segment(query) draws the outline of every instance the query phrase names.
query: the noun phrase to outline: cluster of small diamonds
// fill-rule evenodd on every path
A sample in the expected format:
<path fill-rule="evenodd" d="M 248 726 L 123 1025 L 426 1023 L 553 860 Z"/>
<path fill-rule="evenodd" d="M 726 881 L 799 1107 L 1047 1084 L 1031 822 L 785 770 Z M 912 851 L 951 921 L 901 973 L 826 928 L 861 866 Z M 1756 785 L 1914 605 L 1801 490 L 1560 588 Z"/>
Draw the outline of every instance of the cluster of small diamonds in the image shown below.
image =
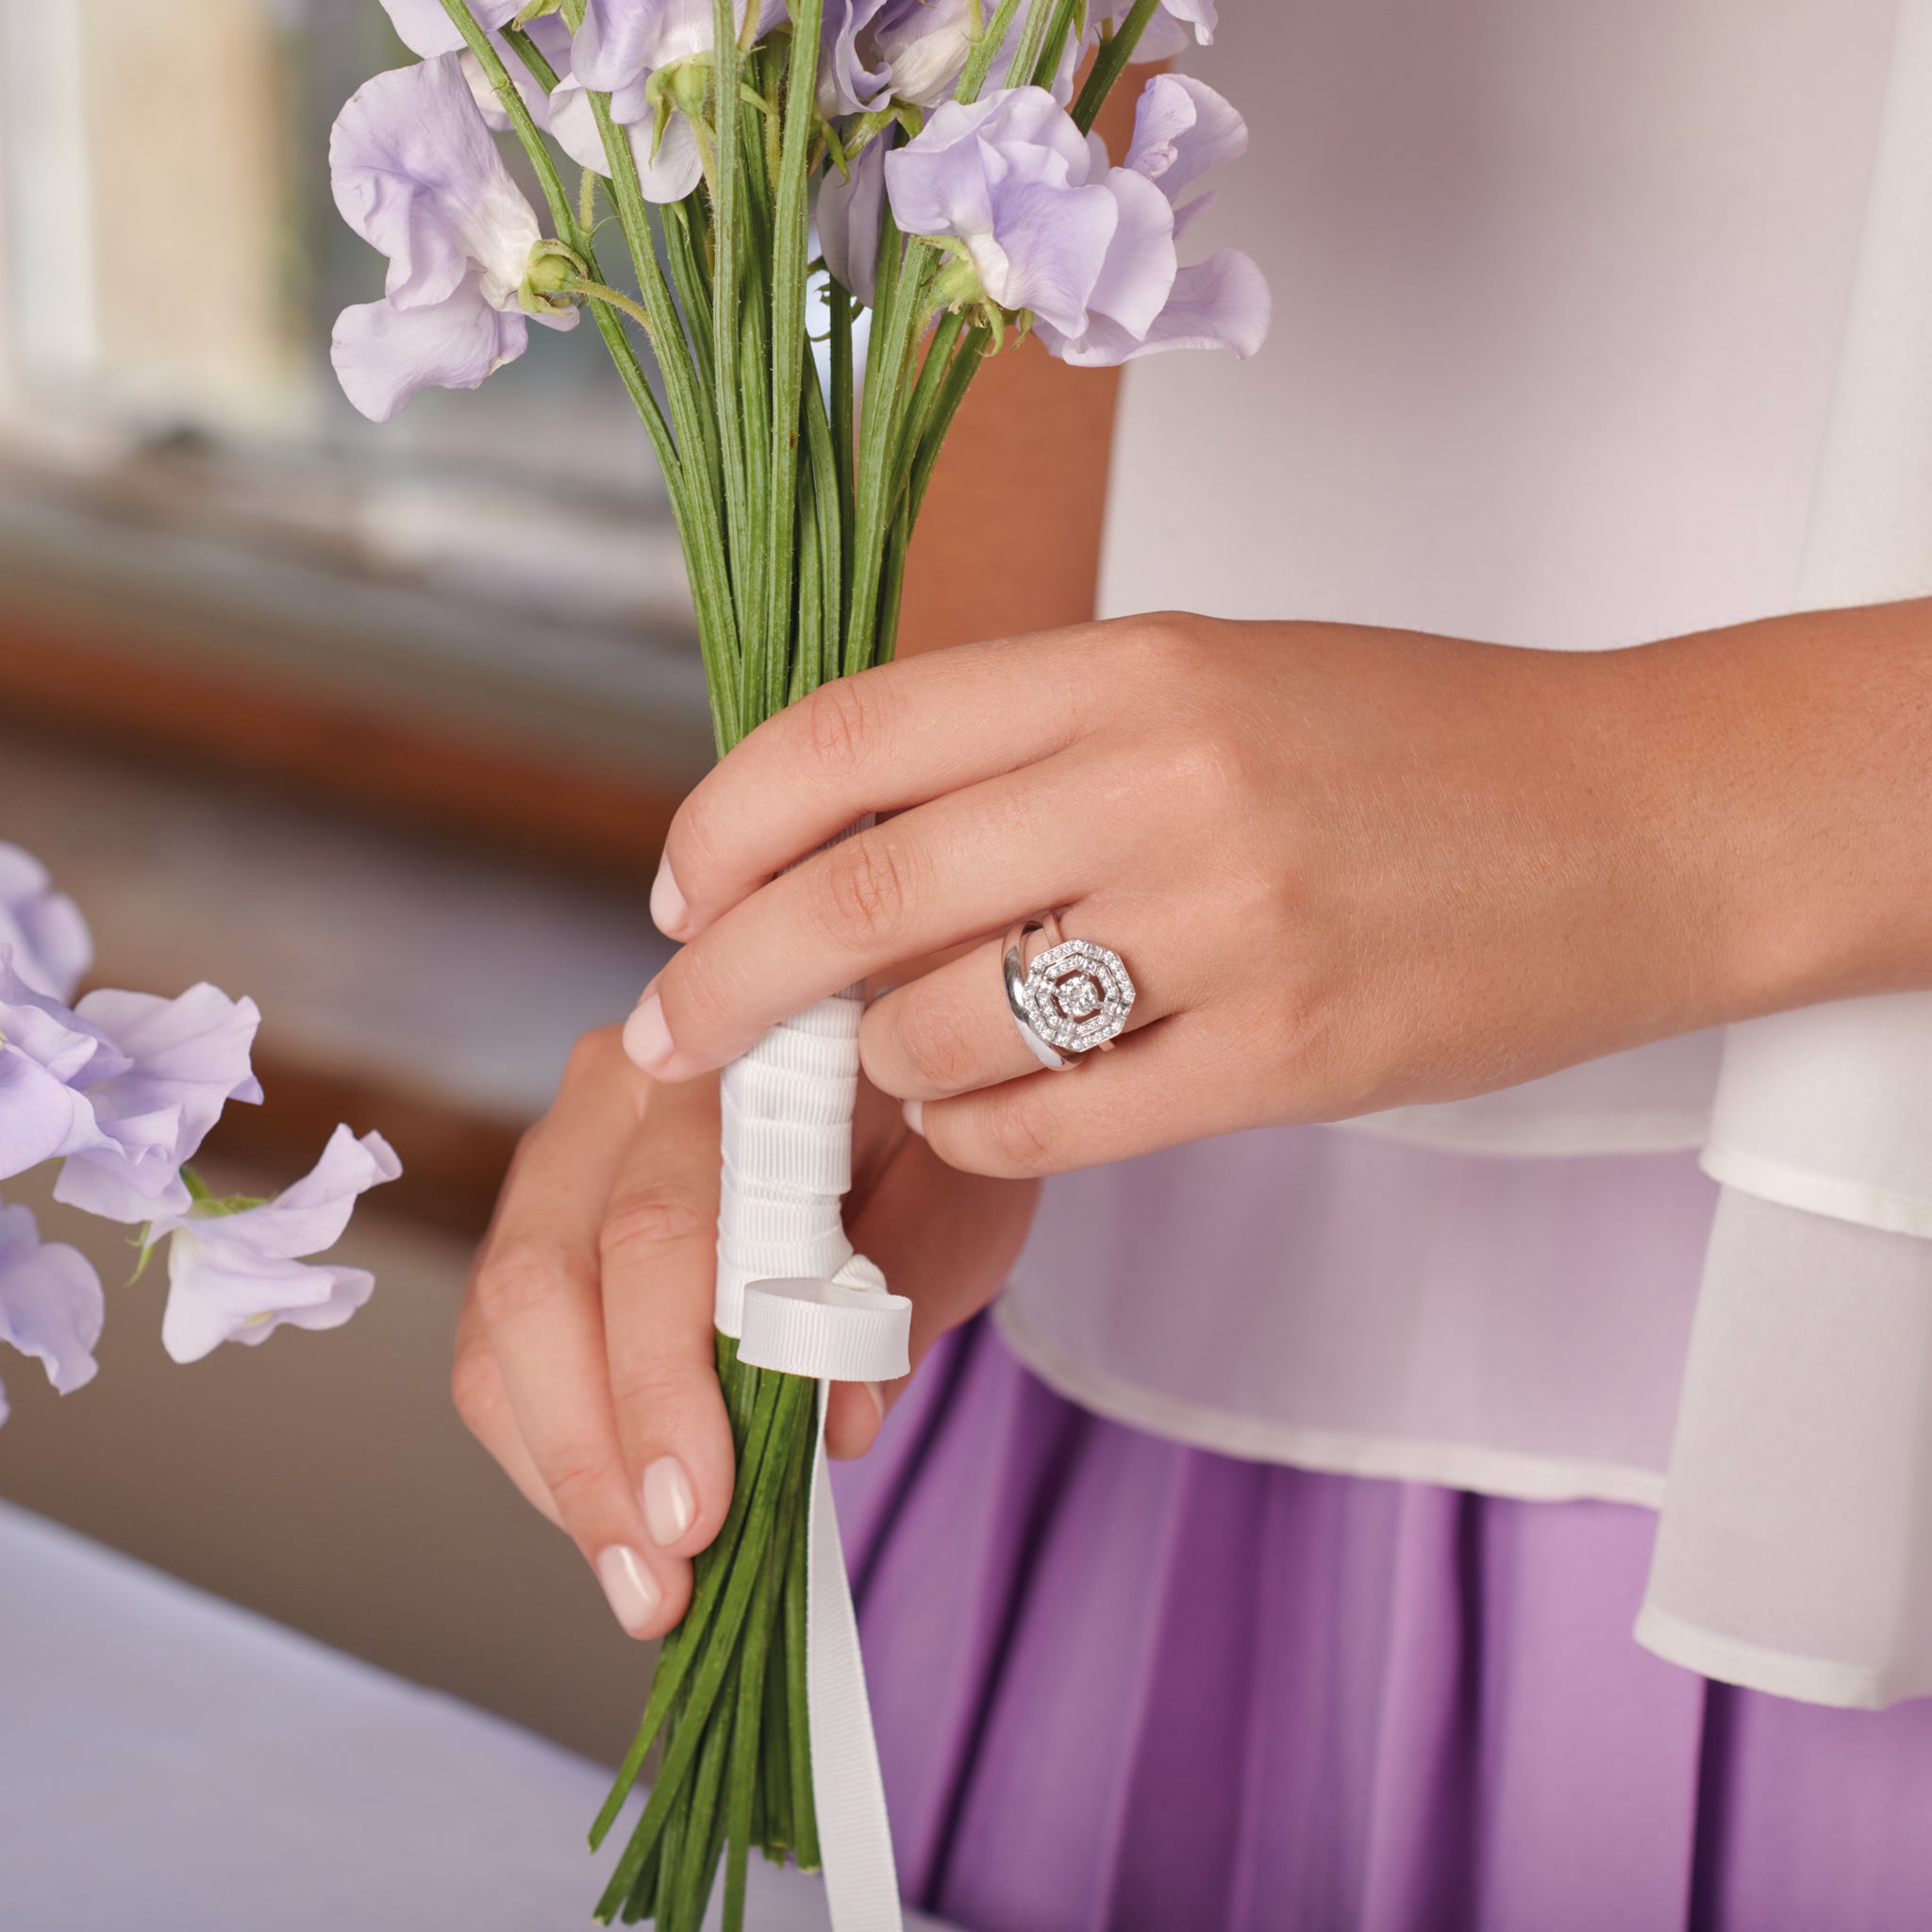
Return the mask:
<path fill-rule="evenodd" d="M 1050 948 L 1030 963 L 1024 984 L 1024 1003 L 1035 1032 L 1063 1053 L 1083 1053 L 1122 1033 L 1137 994 L 1120 957 L 1106 948 L 1083 940 L 1071 940 Z"/>

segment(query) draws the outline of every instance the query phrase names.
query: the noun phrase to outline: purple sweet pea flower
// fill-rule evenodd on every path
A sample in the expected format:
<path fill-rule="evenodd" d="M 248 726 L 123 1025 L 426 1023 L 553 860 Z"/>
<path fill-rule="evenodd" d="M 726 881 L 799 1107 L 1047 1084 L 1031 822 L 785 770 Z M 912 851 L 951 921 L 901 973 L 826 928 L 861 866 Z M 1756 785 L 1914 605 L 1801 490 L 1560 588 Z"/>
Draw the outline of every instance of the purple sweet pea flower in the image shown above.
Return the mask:
<path fill-rule="evenodd" d="M 0 946 L 10 946 L 14 970 L 29 987 L 57 1000 L 68 1001 L 92 959 L 92 941 L 84 918 L 70 897 L 52 890 L 47 872 L 41 862 L 17 845 L 0 841 Z"/>
<path fill-rule="evenodd" d="M 142 993 L 105 990 L 90 993 L 76 1009 L 77 1017 L 101 1030 L 129 1061 L 125 1071 L 89 1085 L 87 1091 L 100 1139 L 67 1158 L 55 1190 L 57 1200 L 107 1219 L 134 1224 L 187 1210 L 191 1202 L 180 1166 L 192 1158 L 229 1099 L 258 1103 L 263 1094 L 250 1069 L 250 1053 L 260 1016 L 252 999 L 234 1000 L 204 983 L 173 1000 Z"/>
<path fill-rule="evenodd" d="M 1165 196 L 1141 173 L 1107 167 L 1104 147 L 1081 136 L 1071 117 L 1046 90 L 1028 88 L 999 92 L 968 108 L 950 103 L 936 109 L 918 138 L 885 159 L 885 176 L 894 217 L 904 232 L 956 242 L 977 282 L 977 294 L 1007 311 L 1030 310 L 1041 325 L 1069 339 L 1083 338 L 1094 308 L 1138 339 L 1156 319 L 1174 283 L 1173 211 Z"/>
<path fill-rule="evenodd" d="M 1119 272 L 1111 251 L 1082 331 L 1062 330 L 1052 318 L 1042 317 L 1040 331 L 1051 352 L 1075 366 L 1110 366 L 1149 354 L 1183 349 L 1226 349 L 1245 358 L 1263 345 L 1272 318 L 1272 300 L 1265 279 L 1249 256 L 1225 248 L 1200 264 L 1177 270 L 1163 304 L 1151 318 L 1134 314 L 1113 293 Z M 1227 101 L 1206 84 L 1187 76 L 1164 75 L 1150 79 L 1138 104 L 1135 131 L 1124 172 L 1144 179 L 1171 204 L 1208 171 L 1244 153 L 1248 139 L 1245 122 Z M 1207 192 L 1174 209 L 1170 234 L 1177 238 L 1214 199 Z"/>
<path fill-rule="evenodd" d="M 228 1214 L 201 1210 L 157 1220 L 153 1235 L 171 1238 L 169 1263 L 170 1291 L 162 1325 L 162 1344 L 176 1363 L 199 1360 L 226 1340 L 257 1345 L 283 1323 L 317 1331 L 341 1325 L 370 1298 L 375 1278 L 365 1270 L 305 1262 L 340 1240 L 361 1192 L 399 1176 L 401 1165 L 382 1137 L 373 1132 L 358 1139 L 339 1125 L 312 1172 L 270 1201 Z"/>
<path fill-rule="evenodd" d="M 349 401 L 372 420 L 388 421 L 422 387 L 473 388 L 527 346 L 527 323 L 518 298 L 532 250 L 541 236 L 537 217 L 511 179 L 454 54 L 373 77 L 349 101 L 331 131 L 330 162 L 337 207 L 352 227 L 390 258 L 384 300 L 345 309 L 335 326 L 331 358 Z M 554 328 L 575 327 L 577 311 L 572 308 L 537 318 Z"/>
<path fill-rule="evenodd" d="M 582 166 L 608 175 L 608 165 L 587 96 L 591 91 L 609 93 L 612 119 L 628 128 L 645 198 L 660 204 L 681 200 L 695 189 L 703 173 L 694 131 L 682 112 L 672 112 L 658 134 L 657 92 L 651 82 L 685 61 L 709 58 L 715 42 L 712 0 L 587 0 L 584 19 L 574 40 L 570 73 L 552 98 L 550 126 L 561 145 Z M 787 19 L 784 0 L 760 0 L 757 33 L 765 34 Z M 749 0 L 736 0 L 735 16 L 742 25 Z"/>
<path fill-rule="evenodd" d="M 466 44 L 439 0 L 381 0 L 399 37 L 411 51 L 424 58 L 458 53 Z M 524 0 L 471 0 L 471 10 L 481 27 L 490 33 L 510 23 Z"/>
<path fill-rule="evenodd" d="M 0 1205 L 0 1341 L 42 1362 L 54 1388 L 64 1395 L 92 1381 L 98 1369 L 92 1353 L 104 1326 L 105 1303 L 101 1283 L 92 1266 L 73 1246 L 41 1241 L 34 1215 L 24 1206 Z M 0 1391 L 0 1423 L 8 1413 L 4 1391 Z"/>
<path fill-rule="evenodd" d="M 1162 0 L 1161 8 L 1148 25 L 1135 49 L 1135 61 L 1149 62 L 1171 59 L 1185 50 L 1191 40 L 1200 44 L 1211 44 L 1218 23 L 1216 0 Z M 1103 28 L 1118 27 L 1130 10 L 1130 6 L 1118 6 L 1091 22 L 1087 40 L 1090 45 L 1096 42 Z"/>
<path fill-rule="evenodd" d="M 827 9 L 825 33 L 834 49 L 836 64 L 829 74 L 822 58 L 821 103 L 824 105 L 828 89 L 841 105 L 836 111 L 877 110 L 891 99 L 927 109 L 952 101 L 973 47 L 972 0 L 851 0 L 850 63 L 841 48 L 849 36 L 843 31 L 833 42 L 831 6 Z M 1012 58 L 1026 22 L 1023 8 L 988 74 L 987 92 L 1007 87 Z M 1071 98 L 1072 81 L 1082 50 L 1076 35 L 1069 39 L 1052 92 L 1063 103 Z M 874 98 L 862 100 L 858 91 L 869 77 L 875 77 Z M 995 0 L 982 0 L 981 17 L 991 17 Z"/>
<path fill-rule="evenodd" d="M 133 1064 L 99 1027 L 27 984 L 14 969 L 8 949 L 0 948 L 0 1179 L 17 1174 L 45 1160 L 94 1150 L 107 1144 L 86 1089 L 128 1072 Z"/>

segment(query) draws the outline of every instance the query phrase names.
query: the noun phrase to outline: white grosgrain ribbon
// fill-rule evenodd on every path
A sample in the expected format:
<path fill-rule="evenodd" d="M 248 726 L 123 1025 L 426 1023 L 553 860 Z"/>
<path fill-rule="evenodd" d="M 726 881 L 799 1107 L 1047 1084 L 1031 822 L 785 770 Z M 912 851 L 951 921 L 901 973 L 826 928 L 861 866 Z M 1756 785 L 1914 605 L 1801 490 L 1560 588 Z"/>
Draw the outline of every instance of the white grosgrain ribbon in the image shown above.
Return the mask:
<path fill-rule="evenodd" d="M 909 1300 L 888 1293 L 881 1271 L 851 1249 L 840 1207 L 851 1178 L 851 1126 L 858 1082 L 860 991 L 853 987 L 777 1026 L 724 1074 L 722 1085 L 722 1180 L 715 1323 L 748 1364 L 814 1378 L 819 1384 L 808 1537 L 807 1678 L 814 1798 L 832 1932 L 904 1932 L 895 1867 L 853 1605 L 843 1560 L 824 1446 L 824 1413 L 832 1381 L 888 1381 L 908 1374 Z"/>

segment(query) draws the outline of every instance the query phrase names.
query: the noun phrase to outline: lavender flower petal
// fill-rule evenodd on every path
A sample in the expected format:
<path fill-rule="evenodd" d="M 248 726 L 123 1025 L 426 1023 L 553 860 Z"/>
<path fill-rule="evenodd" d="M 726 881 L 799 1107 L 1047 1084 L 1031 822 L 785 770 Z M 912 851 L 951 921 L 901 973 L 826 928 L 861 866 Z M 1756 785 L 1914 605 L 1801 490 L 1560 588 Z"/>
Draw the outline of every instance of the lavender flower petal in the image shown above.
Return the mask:
<path fill-rule="evenodd" d="M 1204 83 L 1185 75 L 1159 75 L 1148 82 L 1137 105 L 1135 127 L 1124 166 L 1158 185 L 1171 203 L 1208 170 L 1242 156 L 1248 145 L 1248 129 L 1242 117 L 1221 94 Z"/>
<path fill-rule="evenodd" d="M 1043 324 L 1040 331 L 1050 351 L 1074 366 L 1108 367 L 1148 355 L 1174 350 L 1224 349 L 1244 358 L 1257 353 L 1264 343 L 1272 320 L 1272 297 L 1262 272 L 1248 256 L 1226 248 L 1201 263 L 1179 270 L 1169 300 L 1144 337 L 1138 338 L 1107 318 L 1094 315 L 1084 337 L 1069 340 Z"/>
<path fill-rule="evenodd" d="M 650 151 L 655 129 L 641 82 L 611 96 L 612 117 L 627 129 L 644 199 L 660 205 L 682 200 L 695 190 L 702 178 L 702 159 L 692 125 L 681 111 L 671 114 L 655 155 Z M 574 76 L 559 86 L 553 99 L 551 129 L 560 145 L 581 165 L 608 177 L 610 166 L 590 103 L 589 91 Z"/>
<path fill-rule="evenodd" d="M 316 1330 L 340 1325 L 369 1299 L 375 1280 L 366 1271 L 305 1261 L 340 1240 L 361 1192 L 399 1176 L 401 1164 L 379 1134 L 357 1137 L 339 1125 L 312 1173 L 271 1201 L 229 1215 L 170 1216 L 156 1222 L 155 1234 L 170 1237 L 170 1291 L 162 1327 L 163 1346 L 176 1362 L 199 1360 L 225 1340 L 258 1344 L 283 1324 Z"/>
<path fill-rule="evenodd" d="M 822 31 L 817 96 L 819 109 L 827 119 L 882 110 L 891 98 L 893 75 L 890 61 L 878 54 L 874 35 L 869 31 L 881 8 L 892 4 L 892 0 L 825 0 Z"/>
<path fill-rule="evenodd" d="M 332 337 L 331 360 L 346 397 L 361 414 L 376 422 L 388 422 L 422 388 L 475 389 L 497 368 L 524 354 L 527 340 L 526 319 L 521 313 L 498 311 L 478 295 L 478 280 L 475 278 L 435 308 L 400 309 L 385 302 L 350 308 L 340 315 Z"/>
<path fill-rule="evenodd" d="M 189 1209 L 189 1193 L 178 1171 L 194 1155 L 230 1099 L 258 1103 L 262 1092 L 250 1069 L 250 1055 L 260 1016 L 252 999 L 234 1000 L 204 983 L 173 1000 L 120 991 L 96 991 L 80 1003 L 78 1015 L 103 1031 L 131 1061 L 125 1072 L 91 1086 L 87 1093 L 106 1144 L 69 1158 L 56 1185 L 56 1199 L 107 1219 L 135 1224 Z"/>
<path fill-rule="evenodd" d="M 375 421 L 388 420 L 422 387 L 474 388 L 503 362 L 524 352 L 528 329 L 517 297 L 532 249 L 541 235 L 535 214 L 512 181 L 454 55 L 375 76 L 346 105 L 331 135 L 330 160 L 337 205 L 350 225 L 390 258 L 384 302 L 345 309 L 333 333 L 332 360 L 350 402 Z M 575 326 L 573 308 L 540 318 L 551 327 Z"/>
<path fill-rule="evenodd" d="M 98 1369 L 92 1354 L 104 1326 L 105 1303 L 101 1283 L 92 1266 L 73 1246 L 42 1242 L 34 1216 L 25 1207 L 0 1204 L 0 1341 L 42 1362 L 53 1387 L 63 1395 L 91 1382 Z M 6 1418 L 5 1399 L 0 1397 L 0 1421 Z"/>
<path fill-rule="evenodd" d="M 17 845 L 0 841 L 0 946 L 11 946 L 13 968 L 28 986 L 63 1003 L 70 1000 L 80 978 L 92 961 L 92 941 L 85 921 L 72 898 L 52 889 L 47 872 L 39 860 Z"/>
<path fill-rule="evenodd" d="M 711 51 L 714 43 L 712 0 L 587 0 L 583 21 L 575 35 L 572 65 L 575 77 L 591 90 L 616 92 L 656 71 Z M 784 0 L 761 0 L 757 32 L 761 36 L 787 19 Z M 748 0 L 736 0 L 734 17 L 741 26 L 746 17 Z"/>
<path fill-rule="evenodd" d="M 42 1161 L 107 1145 L 85 1091 L 91 1084 L 126 1073 L 131 1063 L 98 1028 L 25 983 L 15 971 L 8 949 L 0 949 L 0 1178 L 15 1175 Z"/>
<path fill-rule="evenodd" d="M 849 179 L 832 166 L 818 190 L 816 223 L 821 252 L 831 277 L 869 307 L 874 300 L 885 197 L 888 140 L 883 136 L 871 142 L 853 163 Z"/>
<path fill-rule="evenodd" d="M 438 0 L 381 0 L 398 36 L 412 52 L 425 57 L 455 54 L 464 47 L 462 36 Z M 492 31 L 508 24 L 519 9 L 523 0 L 471 0 L 472 13 L 486 31 Z"/>

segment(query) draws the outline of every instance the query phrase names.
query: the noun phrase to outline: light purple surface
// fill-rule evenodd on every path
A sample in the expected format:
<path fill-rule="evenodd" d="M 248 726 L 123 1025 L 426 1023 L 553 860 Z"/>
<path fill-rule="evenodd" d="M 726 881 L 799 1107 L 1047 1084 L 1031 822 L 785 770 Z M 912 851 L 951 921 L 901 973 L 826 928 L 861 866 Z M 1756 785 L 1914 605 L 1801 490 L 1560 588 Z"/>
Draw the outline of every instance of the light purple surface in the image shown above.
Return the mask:
<path fill-rule="evenodd" d="M 1932 1921 L 1932 1702 L 1874 1713 L 1827 1709 L 1712 1686 L 1640 1650 L 1629 1637 L 1648 1562 L 1655 1518 L 1625 1505 L 1519 1503 L 1241 1462 L 1183 1448 L 1085 1414 L 1030 1377 L 982 1323 L 929 1359 L 874 1456 L 841 1473 L 841 1501 L 904 1882 L 910 1897 L 977 1932 L 1658 1932 L 1683 1926 L 1706 1932 L 1903 1932 Z"/>

